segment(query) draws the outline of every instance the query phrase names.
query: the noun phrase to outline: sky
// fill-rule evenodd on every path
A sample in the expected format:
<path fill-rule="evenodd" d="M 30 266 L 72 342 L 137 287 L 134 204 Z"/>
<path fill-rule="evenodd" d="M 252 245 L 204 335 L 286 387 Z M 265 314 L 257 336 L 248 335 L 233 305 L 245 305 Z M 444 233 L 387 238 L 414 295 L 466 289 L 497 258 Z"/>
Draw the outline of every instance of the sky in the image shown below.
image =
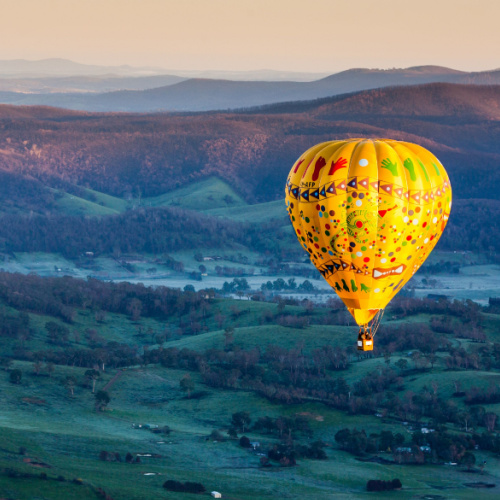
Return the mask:
<path fill-rule="evenodd" d="M 500 0 L 202 0 L 0 0 L 1 25 L 0 34 L 0 59 L 21 59 L 66 58 L 86 64 L 149 66 L 183 70 L 243 70 L 272 69 L 286 71 L 333 72 L 356 67 L 381 68 L 404 67 L 430 64 L 475 71 L 500 68 Z"/>

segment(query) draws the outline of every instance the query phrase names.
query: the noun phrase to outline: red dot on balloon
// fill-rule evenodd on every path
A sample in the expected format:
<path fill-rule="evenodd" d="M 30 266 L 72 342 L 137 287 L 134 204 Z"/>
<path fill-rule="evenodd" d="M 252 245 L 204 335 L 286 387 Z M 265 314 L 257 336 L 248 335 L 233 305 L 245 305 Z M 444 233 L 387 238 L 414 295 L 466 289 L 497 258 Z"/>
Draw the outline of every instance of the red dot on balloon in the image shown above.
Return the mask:
<path fill-rule="evenodd" d="M 370 261 L 370 258 L 366 257 L 362 260 L 367 263 L 368 262 Z"/>
<path fill-rule="evenodd" d="M 427 225 L 427 222 L 424 222 L 422 226 L 424 229 Z"/>
<path fill-rule="evenodd" d="M 301 234 L 301 230 L 299 229 L 297 229 L 297 233 L 300 234 Z"/>
<path fill-rule="evenodd" d="M 360 228 L 363 227 L 363 222 L 359 221 L 356 222 L 356 227 Z"/>
<path fill-rule="evenodd" d="M 393 262 L 397 259 L 394 257 L 389 261 Z"/>
<path fill-rule="evenodd" d="M 411 236 L 407 236 L 406 240 L 409 241 L 413 238 Z"/>
<path fill-rule="evenodd" d="M 320 207 L 319 203 L 317 206 L 316 204 L 316 209 L 319 211 L 321 207 Z"/>
<path fill-rule="evenodd" d="M 316 242 L 314 246 L 318 249 L 319 249 L 319 246 Z"/>
<path fill-rule="evenodd" d="M 433 234 L 430 238 L 431 242 L 434 238 L 434 235 Z"/>
<path fill-rule="evenodd" d="M 330 229 L 330 225 L 329 224 L 325 224 L 325 227 L 328 231 Z"/>

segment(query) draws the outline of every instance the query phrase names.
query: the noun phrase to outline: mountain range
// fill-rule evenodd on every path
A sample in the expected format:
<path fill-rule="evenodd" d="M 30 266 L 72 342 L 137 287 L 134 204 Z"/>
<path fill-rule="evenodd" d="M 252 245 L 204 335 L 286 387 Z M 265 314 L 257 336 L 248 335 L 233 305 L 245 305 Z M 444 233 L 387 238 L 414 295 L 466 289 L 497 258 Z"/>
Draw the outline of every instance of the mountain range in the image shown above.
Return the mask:
<path fill-rule="evenodd" d="M 383 87 L 413 85 L 438 82 L 445 83 L 484 85 L 500 85 L 500 70 L 470 73 L 437 66 L 422 66 L 404 69 L 379 70 L 371 69 L 352 69 L 311 81 L 248 81 L 225 79 L 191 78 L 185 75 L 111 76 L 79 76 L 51 78 L 0 78 L 0 103 L 20 105 L 45 105 L 78 110 L 108 112 L 158 112 L 165 111 L 182 112 L 239 109 L 284 102 L 310 100 Z M 0 75 L 4 74 L 0 61 Z"/>

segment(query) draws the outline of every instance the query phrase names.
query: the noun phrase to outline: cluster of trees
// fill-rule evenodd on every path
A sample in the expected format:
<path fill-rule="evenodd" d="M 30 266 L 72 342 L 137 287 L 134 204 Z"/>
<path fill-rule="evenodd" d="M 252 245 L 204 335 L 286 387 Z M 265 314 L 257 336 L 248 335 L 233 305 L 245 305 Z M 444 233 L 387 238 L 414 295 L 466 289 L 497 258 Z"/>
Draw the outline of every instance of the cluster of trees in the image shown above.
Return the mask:
<path fill-rule="evenodd" d="M 343 450 L 347 451 L 355 455 L 361 455 L 364 453 L 377 453 L 380 451 L 390 451 L 403 445 L 405 441 L 405 437 L 400 433 L 394 434 L 390 431 L 383 431 L 378 434 L 374 433 L 369 435 L 363 430 L 351 429 L 345 428 L 338 431 L 335 436 L 335 440 Z"/>
<path fill-rule="evenodd" d="M 287 440 L 275 445 L 267 451 L 267 455 L 268 459 L 278 462 L 282 466 L 287 467 L 296 465 L 296 460 L 300 458 L 306 458 L 322 460 L 326 460 L 327 456 L 324 450 L 325 444 L 321 441 L 315 441 L 309 446 L 297 443 L 292 440 Z M 265 460 L 260 462 L 264 467 L 269 463 Z"/>
<path fill-rule="evenodd" d="M 168 480 L 162 485 L 167 491 L 191 493 L 198 494 L 205 493 L 206 489 L 201 483 L 195 482 L 182 482 L 174 480 Z"/>
<path fill-rule="evenodd" d="M 335 441 L 339 444 L 340 448 L 357 456 L 361 456 L 367 453 L 376 454 L 382 451 L 392 453 L 393 459 L 396 463 L 407 463 L 420 464 L 426 461 L 436 463 L 443 462 L 461 462 L 468 466 L 475 463 L 475 457 L 472 452 L 481 439 L 479 436 L 450 433 L 439 427 L 431 432 L 424 433 L 417 431 L 412 434 L 409 442 L 407 442 L 404 435 L 400 433 L 394 434 L 390 431 L 384 431 L 368 434 L 363 430 L 345 428 L 338 431 L 335 436 Z"/>
<path fill-rule="evenodd" d="M 304 280 L 301 284 L 297 285 L 295 278 L 289 278 L 286 282 L 283 278 L 279 278 L 272 282 L 268 281 L 261 285 L 261 291 L 265 292 L 272 291 L 296 291 L 296 290 L 308 293 L 315 291 L 316 289 L 312 283 L 308 280 Z"/>
<path fill-rule="evenodd" d="M 225 266 L 215 266 L 215 271 L 218 276 L 224 276 L 228 277 L 233 276 L 237 276 L 254 275 L 254 268 L 247 269 L 249 268 L 237 268 Z"/>
<path fill-rule="evenodd" d="M 267 416 L 258 418 L 251 427 L 250 425 L 252 421 L 248 412 L 236 412 L 232 417 L 230 431 L 241 432 L 245 432 L 245 430 L 250 430 L 253 432 L 267 435 L 271 434 L 281 438 L 291 439 L 301 435 L 309 437 L 313 434 L 308 421 L 305 417 L 299 415 L 291 417 L 282 416 L 275 418 Z"/>
<path fill-rule="evenodd" d="M 469 405 L 486 404 L 493 404 L 500 403 L 500 388 L 495 384 L 491 384 L 486 388 L 480 388 L 476 386 L 471 386 L 466 392 L 465 402 Z M 500 348 L 500 345 L 497 346 Z"/>
<path fill-rule="evenodd" d="M 228 219 L 206 216 L 177 208 L 158 208 L 142 209 L 113 216 L 88 218 L 60 215 L 46 216 L 42 215 L 24 216 L 13 214 L 4 215 L 0 220 L 0 229 L 1 249 L 6 252 L 37 252 L 60 253 L 68 258 L 74 259 L 91 250 L 96 255 L 104 254 L 118 256 L 124 253 L 148 253 L 157 255 L 195 247 L 227 248 L 238 243 L 252 246 L 261 240 L 254 226 L 233 222 Z"/>
<path fill-rule="evenodd" d="M 137 320 L 142 316 L 165 318 L 184 315 L 196 310 L 206 310 L 208 303 L 204 293 L 184 293 L 177 289 L 162 287 L 145 287 L 141 284 L 119 283 L 108 283 L 93 279 L 82 280 L 66 276 L 54 278 L 0 272 L 0 299 L 9 305 L 21 311 L 28 311 L 58 317 L 68 323 L 72 323 L 76 308 L 125 314 Z M 29 321 L 21 313 L 17 317 L 4 313 L 8 335 L 12 336 L 20 331 L 29 330 Z M 55 327 L 51 323 L 47 328 L 53 328 L 55 333 L 63 331 L 59 326 Z"/>
<path fill-rule="evenodd" d="M 230 282 L 224 282 L 222 289 L 221 288 L 222 293 L 228 294 L 249 291 L 250 287 L 247 280 L 244 278 L 235 278 Z"/>
<path fill-rule="evenodd" d="M 450 301 L 443 297 L 437 300 L 426 298 L 417 298 L 405 297 L 397 295 L 391 303 L 391 312 L 399 317 L 405 317 L 423 313 L 433 315 L 443 314 L 458 318 L 467 323 L 476 324 L 480 321 L 481 306 L 477 303 L 471 300 L 458 300 Z"/>
<path fill-rule="evenodd" d="M 432 263 L 425 262 L 419 269 L 419 273 L 431 276 L 438 274 L 458 274 L 460 271 L 460 265 L 456 262 L 445 261 L 441 260 L 440 262 Z"/>

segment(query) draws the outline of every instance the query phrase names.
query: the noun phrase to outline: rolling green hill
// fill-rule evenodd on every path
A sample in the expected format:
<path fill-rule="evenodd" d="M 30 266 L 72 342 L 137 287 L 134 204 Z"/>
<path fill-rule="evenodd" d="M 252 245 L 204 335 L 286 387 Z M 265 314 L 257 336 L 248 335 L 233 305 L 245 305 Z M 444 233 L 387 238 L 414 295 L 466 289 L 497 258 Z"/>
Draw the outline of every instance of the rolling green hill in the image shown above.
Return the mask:
<path fill-rule="evenodd" d="M 238 222 L 245 222 L 258 223 L 269 222 L 274 219 L 280 219 L 287 220 L 287 214 L 284 200 L 278 200 L 269 202 L 261 203 L 250 205 L 244 205 L 233 207 L 226 207 L 209 209 L 203 211 L 208 215 L 224 217 L 231 219 Z"/>
<path fill-rule="evenodd" d="M 219 209 L 234 209 L 248 204 L 231 188 L 227 182 L 215 177 L 211 177 L 201 181 L 190 183 L 189 185 L 174 190 L 156 197 L 147 198 L 141 199 L 141 205 L 145 207 L 157 207 L 170 206 L 197 211 Z"/>

